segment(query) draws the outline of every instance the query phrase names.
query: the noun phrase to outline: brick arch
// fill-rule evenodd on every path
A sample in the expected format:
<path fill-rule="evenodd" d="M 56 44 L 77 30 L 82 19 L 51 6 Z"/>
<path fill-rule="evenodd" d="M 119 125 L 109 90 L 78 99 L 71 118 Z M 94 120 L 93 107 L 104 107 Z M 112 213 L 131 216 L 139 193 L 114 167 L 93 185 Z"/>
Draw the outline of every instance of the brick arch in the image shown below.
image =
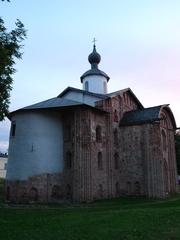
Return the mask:
<path fill-rule="evenodd" d="M 160 124 L 161 135 L 162 147 L 162 157 L 163 163 L 162 161 L 163 179 L 164 191 L 165 197 L 168 193 L 172 192 L 175 192 L 177 188 L 175 179 L 176 173 L 176 161 L 174 143 L 174 131 L 176 128 L 176 123 L 173 115 L 170 108 L 169 109 L 168 105 L 163 105 L 160 110 L 159 117 L 161 119 Z"/>
<path fill-rule="evenodd" d="M 61 195 L 61 190 L 60 186 L 56 185 L 53 185 L 51 192 L 51 197 L 54 199 L 60 199 Z"/>
<path fill-rule="evenodd" d="M 162 146 L 163 151 L 165 152 L 167 149 L 167 138 L 166 133 L 164 129 L 162 129 L 161 132 Z"/>
<path fill-rule="evenodd" d="M 161 120 L 163 124 L 163 121 L 167 122 L 163 125 L 166 125 L 167 129 L 168 128 L 176 129 L 177 128 L 176 126 L 176 122 L 173 114 L 171 110 L 168 106 L 169 105 L 163 105 L 160 110 L 159 113 L 159 117 Z"/>
<path fill-rule="evenodd" d="M 38 201 L 38 192 L 37 188 L 33 187 L 32 187 L 29 192 L 29 200 L 31 201 L 35 201 L 33 202 Z"/>

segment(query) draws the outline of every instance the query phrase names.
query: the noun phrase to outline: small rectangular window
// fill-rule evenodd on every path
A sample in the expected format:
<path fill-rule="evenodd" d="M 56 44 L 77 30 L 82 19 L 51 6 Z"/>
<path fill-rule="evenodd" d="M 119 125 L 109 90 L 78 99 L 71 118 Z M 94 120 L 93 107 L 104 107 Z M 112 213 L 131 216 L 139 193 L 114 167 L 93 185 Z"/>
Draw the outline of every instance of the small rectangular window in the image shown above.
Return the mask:
<path fill-rule="evenodd" d="M 14 137 L 16 132 L 16 123 L 14 122 L 12 122 L 11 131 L 11 136 Z"/>

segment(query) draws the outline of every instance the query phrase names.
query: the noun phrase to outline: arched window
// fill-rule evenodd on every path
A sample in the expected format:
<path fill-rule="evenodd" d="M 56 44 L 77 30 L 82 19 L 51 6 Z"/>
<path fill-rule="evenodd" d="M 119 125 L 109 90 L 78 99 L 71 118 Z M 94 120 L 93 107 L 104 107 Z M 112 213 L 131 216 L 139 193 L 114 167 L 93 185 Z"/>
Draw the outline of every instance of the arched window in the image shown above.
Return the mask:
<path fill-rule="evenodd" d="M 117 145 L 118 145 L 118 132 L 117 128 L 116 128 L 113 133 L 114 137 L 114 144 Z"/>
<path fill-rule="evenodd" d="M 119 183 L 117 181 L 115 185 L 115 191 L 117 197 L 119 194 Z"/>
<path fill-rule="evenodd" d="M 102 154 L 102 152 L 98 152 L 98 170 L 102 170 L 103 168 Z"/>
<path fill-rule="evenodd" d="M 102 140 L 102 133 L 101 126 L 98 125 L 96 128 L 96 140 L 97 142 L 101 142 Z"/>
<path fill-rule="evenodd" d="M 135 182 L 134 186 L 134 190 L 135 194 L 139 195 L 141 192 L 141 187 L 139 182 L 137 182 L 139 181 Z"/>
<path fill-rule="evenodd" d="M 116 153 L 114 155 L 114 167 L 115 169 L 119 169 L 119 155 L 120 154 Z"/>
<path fill-rule="evenodd" d="M 102 198 L 103 196 L 103 188 L 102 184 L 99 184 L 99 197 Z"/>
<path fill-rule="evenodd" d="M 33 187 L 30 189 L 29 196 L 30 201 L 37 201 L 38 199 L 38 192 L 36 188 L 34 187 Z"/>
<path fill-rule="evenodd" d="M 11 124 L 11 136 L 14 137 L 16 133 L 16 122 L 14 120 Z"/>
<path fill-rule="evenodd" d="M 71 199 L 72 197 L 72 193 L 71 186 L 68 184 L 67 183 L 66 190 L 66 197 L 67 199 Z"/>
<path fill-rule="evenodd" d="M 115 110 L 114 113 L 114 122 L 118 122 L 118 117 L 117 110 Z"/>
<path fill-rule="evenodd" d="M 89 82 L 87 80 L 85 83 L 85 90 L 88 91 L 89 91 Z"/>
<path fill-rule="evenodd" d="M 66 154 L 66 161 L 65 165 L 67 169 L 71 169 L 72 165 L 72 154 L 69 150 Z"/>
<path fill-rule="evenodd" d="M 53 199 L 59 199 L 60 197 L 60 186 L 56 185 L 55 185 L 52 187 L 51 196 Z"/>
<path fill-rule="evenodd" d="M 162 130 L 162 146 L 164 151 L 166 151 L 167 147 L 167 142 L 166 135 L 164 130 Z"/>
<path fill-rule="evenodd" d="M 6 191 L 6 200 L 9 201 L 10 199 L 10 188 L 11 187 L 7 186 Z"/>

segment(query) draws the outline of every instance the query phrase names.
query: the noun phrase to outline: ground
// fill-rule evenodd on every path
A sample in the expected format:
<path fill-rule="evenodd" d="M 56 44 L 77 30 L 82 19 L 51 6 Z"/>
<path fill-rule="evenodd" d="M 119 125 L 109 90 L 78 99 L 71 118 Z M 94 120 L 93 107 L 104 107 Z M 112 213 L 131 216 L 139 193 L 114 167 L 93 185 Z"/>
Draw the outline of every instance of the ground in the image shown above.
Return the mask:
<path fill-rule="evenodd" d="M 26 240 L 52 240 L 82 240 L 104 240 L 117 239 L 128 240 L 139 240 L 143 239 L 150 240 L 171 240 L 180 239 L 180 196 L 177 195 L 170 199 L 166 200 L 149 200 L 141 198 L 122 198 L 111 200 L 105 200 L 87 204 L 73 205 L 25 205 L 27 206 L 18 205 L 10 206 L 3 204 L 1 199 L 0 208 L 0 240 L 13 240 L 17 239 Z M 3 184 L 1 180 L 1 186 Z"/>

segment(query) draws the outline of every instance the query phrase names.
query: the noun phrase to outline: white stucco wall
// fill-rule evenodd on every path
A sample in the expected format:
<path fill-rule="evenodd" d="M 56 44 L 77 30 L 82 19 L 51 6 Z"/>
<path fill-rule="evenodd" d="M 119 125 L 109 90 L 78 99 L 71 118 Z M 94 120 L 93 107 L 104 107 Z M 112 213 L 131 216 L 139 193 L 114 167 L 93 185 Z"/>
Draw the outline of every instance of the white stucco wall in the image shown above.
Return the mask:
<path fill-rule="evenodd" d="M 61 115 L 57 112 L 36 110 L 37 111 L 30 111 L 17 113 L 12 117 L 12 121 L 15 121 L 16 125 L 16 132 L 14 137 L 10 136 L 9 149 L 9 154 L 7 168 L 7 173 L 6 178 L 10 180 L 24 180 L 31 176 L 44 173 L 52 173 L 61 172 L 63 168 L 63 132 Z"/>
<path fill-rule="evenodd" d="M 8 159 L 3 157 L 0 157 L 0 178 L 5 178 L 6 176 L 6 168 Z"/>
<path fill-rule="evenodd" d="M 89 87 L 88 91 L 101 94 L 106 94 L 107 92 L 107 80 L 106 78 L 102 76 L 95 75 L 93 76 L 88 76 L 83 79 L 83 90 L 87 90 L 85 88 L 85 83 L 88 82 L 88 87 Z M 105 85 L 106 87 L 103 86 Z"/>

